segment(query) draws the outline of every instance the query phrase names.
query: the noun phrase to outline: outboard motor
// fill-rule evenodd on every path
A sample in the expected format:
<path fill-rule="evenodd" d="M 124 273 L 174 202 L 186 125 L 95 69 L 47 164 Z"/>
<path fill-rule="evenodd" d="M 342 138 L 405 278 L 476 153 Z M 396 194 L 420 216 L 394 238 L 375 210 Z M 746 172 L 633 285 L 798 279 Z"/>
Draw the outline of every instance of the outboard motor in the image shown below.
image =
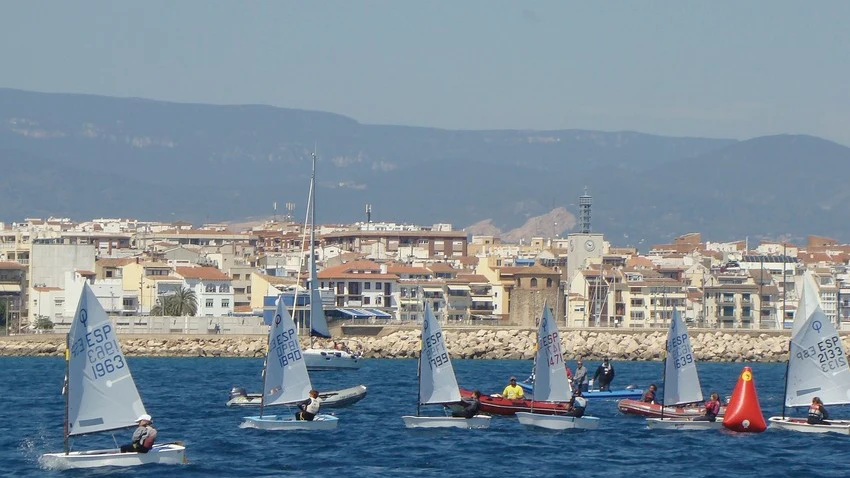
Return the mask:
<path fill-rule="evenodd" d="M 245 389 L 241 387 L 236 387 L 234 386 L 231 390 L 229 394 L 229 400 L 231 400 L 238 397 L 247 397 L 247 393 Z"/>

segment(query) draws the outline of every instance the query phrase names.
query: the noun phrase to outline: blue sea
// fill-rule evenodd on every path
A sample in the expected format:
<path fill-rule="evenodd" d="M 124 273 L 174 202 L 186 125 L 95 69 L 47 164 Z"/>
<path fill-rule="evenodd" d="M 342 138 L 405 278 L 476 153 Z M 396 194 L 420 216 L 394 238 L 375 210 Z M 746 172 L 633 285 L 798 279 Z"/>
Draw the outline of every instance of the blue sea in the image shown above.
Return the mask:
<path fill-rule="evenodd" d="M 42 453 L 62 451 L 63 398 L 60 393 L 65 369 L 61 358 L 0 358 L 0 476 L 175 476 L 198 477 L 334 476 L 344 477 L 469 475 L 480 476 L 684 476 L 850 476 L 850 436 L 811 434 L 769 430 L 760 434 L 738 434 L 727 431 L 663 431 L 646 429 L 643 418 L 618 414 L 615 401 L 591 401 L 587 413 L 603 418 L 599 430 L 556 432 L 524 428 L 512 417 L 493 417 L 490 430 L 406 430 L 400 416 L 416 413 L 416 360 L 365 360 L 360 371 L 312 373 L 313 385 L 322 390 L 346 388 L 361 383 L 369 387 L 368 397 L 353 406 L 332 411 L 341 419 L 337 430 L 329 432 L 267 432 L 237 427 L 248 410 L 225 408 L 228 390 L 235 384 L 256 392 L 261 384 L 261 359 L 128 358 L 130 366 L 148 411 L 154 418 L 160 442 L 180 440 L 187 446 L 188 465 L 176 466 L 154 465 L 125 469 L 51 471 L 39 468 L 38 458 Z M 530 370 L 531 361 L 454 360 L 459 385 L 489 393 L 500 392 L 512 374 L 523 380 Z M 784 364 L 751 364 L 765 417 L 781 413 Z M 643 387 L 661 380 L 660 362 L 616 362 L 615 388 L 633 384 Z M 722 396 L 731 394 L 743 364 L 699 364 L 705 394 L 717 390 Z M 86 449 L 128 442 L 133 429 L 72 440 L 74 449 Z M 850 410 L 830 406 L 833 416 L 850 416 Z"/>

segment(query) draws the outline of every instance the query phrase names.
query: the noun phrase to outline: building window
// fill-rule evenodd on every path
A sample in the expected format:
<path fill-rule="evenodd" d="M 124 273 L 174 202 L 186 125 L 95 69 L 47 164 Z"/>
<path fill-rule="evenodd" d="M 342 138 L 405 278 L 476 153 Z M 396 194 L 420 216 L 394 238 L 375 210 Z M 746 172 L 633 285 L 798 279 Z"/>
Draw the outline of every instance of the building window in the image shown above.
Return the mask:
<path fill-rule="evenodd" d="M 553 280 L 551 278 L 547 278 L 546 281 L 546 286 L 547 288 L 551 288 L 553 284 Z"/>
<path fill-rule="evenodd" d="M 112 278 L 113 276 L 113 271 L 109 270 L 105 271 L 105 277 L 108 278 Z"/>
<path fill-rule="evenodd" d="M 210 292 L 216 292 L 216 286 L 213 284 L 210 284 L 206 285 L 205 291 L 209 293 Z"/>
<path fill-rule="evenodd" d="M 230 290 L 229 284 L 221 284 L 219 288 L 219 292 L 224 293 L 229 292 Z"/>
<path fill-rule="evenodd" d="M 206 307 L 214 307 L 214 299 L 206 299 L 205 304 Z"/>
<path fill-rule="evenodd" d="M 370 303 L 370 296 L 364 296 L 363 299 L 363 305 L 369 305 Z"/>
<path fill-rule="evenodd" d="M 226 308 L 228 308 L 230 305 L 230 300 L 228 299 L 222 299 L 221 303 L 221 307 Z"/>
<path fill-rule="evenodd" d="M 530 282 L 530 286 L 531 288 L 535 288 L 538 286 L 538 282 L 536 278 L 532 278 Z"/>
<path fill-rule="evenodd" d="M 365 282 L 364 285 L 364 290 L 370 290 L 371 288 L 371 282 Z"/>

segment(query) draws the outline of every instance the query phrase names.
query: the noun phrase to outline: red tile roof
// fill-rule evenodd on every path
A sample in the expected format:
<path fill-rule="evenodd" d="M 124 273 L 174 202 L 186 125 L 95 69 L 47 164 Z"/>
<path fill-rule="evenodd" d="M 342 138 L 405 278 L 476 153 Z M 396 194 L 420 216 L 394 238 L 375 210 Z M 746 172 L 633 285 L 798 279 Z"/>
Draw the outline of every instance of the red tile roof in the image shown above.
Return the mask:
<path fill-rule="evenodd" d="M 175 272 L 184 278 L 189 279 L 211 280 L 226 281 L 232 280 L 231 278 L 215 267 L 176 267 Z"/>

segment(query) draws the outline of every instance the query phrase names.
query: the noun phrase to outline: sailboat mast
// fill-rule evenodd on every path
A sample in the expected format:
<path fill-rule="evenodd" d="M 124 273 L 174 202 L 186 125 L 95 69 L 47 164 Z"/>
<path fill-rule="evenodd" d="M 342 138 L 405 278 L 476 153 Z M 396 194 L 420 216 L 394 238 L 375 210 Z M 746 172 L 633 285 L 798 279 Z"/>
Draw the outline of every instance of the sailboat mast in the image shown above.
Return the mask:
<path fill-rule="evenodd" d="M 789 352 L 789 356 L 786 362 L 786 368 L 785 375 L 783 392 L 782 409 L 782 418 L 785 419 L 786 404 L 787 396 L 788 373 L 789 371 L 791 352 L 791 339 L 789 339 L 789 346 L 788 348 Z"/>
<path fill-rule="evenodd" d="M 65 396 L 64 419 L 64 451 L 67 456 L 70 450 L 69 445 L 69 402 L 70 392 L 69 388 L 70 384 L 69 373 L 70 368 L 69 364 L 70 356 L 70 331 L 66 336 L 65 365 L 65 381 L 63 391 Z"/>
<path fill-rule="evenodd" d="M 664 364 L 662 368 L 662 387 L 666 394 L 666 374 L 668 365 L 669 357 L 669 350 L 667 350 L 669 345 L 669 338 L 665 344 Z M 665 405 L 662 394 L 661 407 L 661 419 L 665 418 L 664 417 L 664 411 Z"/>
<path fill-rule="evenodd" d="M 272 333 L 275 326 L 274 321 L 277 319 L 273 317 L 269 332 L 269 336 L 267 340 L 267 352 L 266 357 L 264 361 L 263 374 L 263 382 L 261 391 L 259 416 L 262 418 L 263 414 L 266 391 L 267 381 L 267 372 L 269 356 L 269 352 L 271 349 L 272 341 Z M 278 301 L 283 301 L 283 297 L 282 294 L 278 296 Z M 293 309 L 294 311 L 294 304 Z M 296 336 L 297 338 L 297 331 Z"/>
<path fill-rule="evenodd" d="M 311 269 L 310 280 L 310 291 L 317 289 L 318 285 L 312 282 L 317 280 L 316 274 L 312 272 L 316 270 L 315 261 L 315 182 L 316 160 L 315 150 L 312 155 L 312 168 L 310 188 L 310 265 Z M 312 326 L 313 312 L 316 306 L 312 302 L 315 294 L 311 293 L 310 298 L 311 303 L 310 312 L 309 327 L 310 347 L 313 348 L 313 330 Z"/>

